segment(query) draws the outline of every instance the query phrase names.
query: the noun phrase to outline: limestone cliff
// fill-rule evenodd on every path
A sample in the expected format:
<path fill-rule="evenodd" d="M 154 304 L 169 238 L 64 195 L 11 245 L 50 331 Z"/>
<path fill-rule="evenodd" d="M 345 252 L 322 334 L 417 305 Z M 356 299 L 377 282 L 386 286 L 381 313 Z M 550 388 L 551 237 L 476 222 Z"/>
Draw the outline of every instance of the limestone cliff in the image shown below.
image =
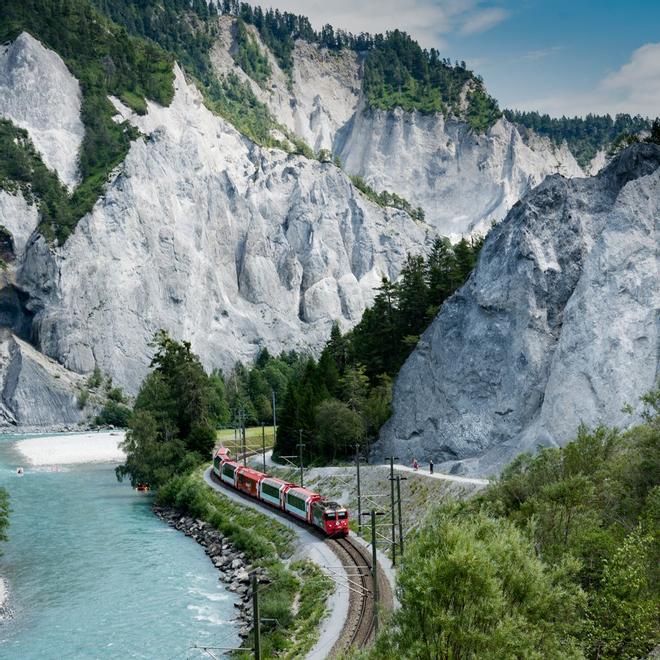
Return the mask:
<path fill-rule="evenodd" d="M 596 177 L 569 180 L 557 175 L 548 178 L 513 208 L 504 221 L 489 233 L 472 277 L 443 307 L 402 369 L 394 387 L 393 416 L 383 429 L 374 454 L 381 456 L 393 452 L 403 460 L 432 458 L 446 469 L 485 475 L 495 472 L 522 450 L 532 450 L 538 445 L 560 445 L 573 437 L 580 423 L 626 425 L 633 419 L 621 411 L 625 403 L 637 404 L 640 396 L 652 388 L 658 374 L 658 303 L 657 224 L 660 217 L 660 146 L 642 143 L 626 150 Z"/>
<path fill-rule="evenodd" d="M 338 167 L 256 146 L 204 106 L 200 95 L 177 68 L 175 99 L 167 109 L 151 103 L 145 116 L 134 115 L 116 99 L 117 112 L 138 127 L 143 137 L 134 142 L 126 159 L 114 173 L 105 194 L 62 247 L 54 248 L 34 231 L 38 213 L 16 191 L 0 193 L 0 223 L 11 231 L 16 248 L 7 276 L 21 301 L 5 305 L 13 320 L 29 317 L 31 328 L 23 336 L 74 373 L 87 373 L 97 364 L 130 392 L 135 392 L 150 362 L 149 342 L 156 330 L 164 327 L 176 337 L 189 339 L 207 368 L 232 366 L 236 360 L 250 360 L 263 345 L 272 350 L 318 350 L 336 319 L 346 327 L 356 324 L 382 276 L 396 278 L 408 252 L 419 252 L 434 235 L 429 227 L 394 209 L 384 209 L 367 200 Z M 51 67 L 58 56 L 29 37 L 21 47 L 37 76 L 40 65 Z M 31 85 L 14 88 L 14 106 L 24 110 L 16 118 L 33 135 L 29 112 Z M 48 105 L 41 114 L 58 115 L 64 100 L 56 94 L 35 96 L 32 101 Z"/>
<path fill-rule="evenodd" d="M 248 84 L 258 99 L 267 105 L 278 121 L 302 138 L 315 150 L 326 149 L 337 155 L 348 173 L 360 175 L 377 191 L 388 190 L 403 196 L 415 207 L 422 206 L 428 220 L 441 234 L 457 237 L 473 231 L 487 231 L 492 221 L 500 221 L 520 197 L 548 175 L 558 173 L 568 177 L 582 176 L 583 172 L 565 144 L 560 147 L 526 129 L 501 119 L 484 135 L 477 134 L 464 122 L 437 114 L 408 113 L 398 109 L 388 112 L 368 109 L 362 94 L 362 68 L 359 54 L 348 50 L 333 53 L 303 41 L 296 42 L 290 81 L 253 27 L 248 26 L 252 36 L 268 59 L 272 74 L 266 86 L 262 87 L 248 77 L 232 58 L 236 45 L 234 17 L 222 16 L 220 35 L 211 54 L 216 73 L 223 75 L 231 70 Z"/>

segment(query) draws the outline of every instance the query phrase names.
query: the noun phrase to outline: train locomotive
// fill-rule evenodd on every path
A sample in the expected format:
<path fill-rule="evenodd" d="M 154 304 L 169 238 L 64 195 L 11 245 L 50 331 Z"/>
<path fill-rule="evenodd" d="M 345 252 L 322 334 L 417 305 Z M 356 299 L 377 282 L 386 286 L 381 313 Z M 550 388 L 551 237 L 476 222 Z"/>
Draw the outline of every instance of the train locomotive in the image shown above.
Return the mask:
<path fill-rule="evenodd" d="M 324 498 L 319 494 L 295 484 L 273 477 L 241 464 L 231 458 L 229 450 L 221 447 L 215 454 L 213 462 L 213 472 L 218 480 L 268 505 L 278 509 L 323 531 L 326 535 L 334 537 L 338 536 L 345 537 L 349 535 L 349 517 L 347 508 Z"/>

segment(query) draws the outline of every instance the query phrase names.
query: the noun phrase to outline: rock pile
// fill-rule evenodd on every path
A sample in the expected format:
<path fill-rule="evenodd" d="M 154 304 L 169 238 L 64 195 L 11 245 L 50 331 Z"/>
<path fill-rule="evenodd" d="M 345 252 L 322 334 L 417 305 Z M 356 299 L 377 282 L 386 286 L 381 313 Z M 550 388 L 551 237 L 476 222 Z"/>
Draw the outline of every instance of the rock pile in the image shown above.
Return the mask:
<path fill-rule="evenodd" d="M 252 567 L 247 560 L 244 552 L 237 551 L 231 544 L 227 537 L 207 522 L 187 516 L 174 508 L 154 506 L 154 513 L 160 518 L 179 531 L 190 537 L 202 546 L 214 565 L 220 572 L 220 580 L 228 585 L 227 589 L 240 597 L 240 602 L 234 604 L 239 611 L 235 618 L 238 622 L 240 627 L 239 634 L 242 638 L 247 637 L 252 628 L 252 590 L 250 582 L 251 573 L 256 573 L 259 584 L 269 582 L 265 569 L 260 567 Z"/>

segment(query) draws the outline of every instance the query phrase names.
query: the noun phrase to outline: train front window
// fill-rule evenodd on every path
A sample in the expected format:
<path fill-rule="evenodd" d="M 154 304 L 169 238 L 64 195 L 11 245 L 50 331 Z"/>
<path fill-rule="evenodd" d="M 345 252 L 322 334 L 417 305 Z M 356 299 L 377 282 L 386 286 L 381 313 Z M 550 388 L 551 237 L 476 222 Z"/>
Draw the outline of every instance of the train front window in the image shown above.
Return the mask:
<path fill-rule="evenodd" d="M 336 513 L 334 512 L 326 512 L 324 515 L 325 520 L 332 520 L 332 521 L 336 520 Z"/>
<path fill-rule="evenodd" d="M 339 511 L 337 515 L 339 520 L 344 519 L 348 518 L 347 517 L 347 512 L 345 511 Z"/>

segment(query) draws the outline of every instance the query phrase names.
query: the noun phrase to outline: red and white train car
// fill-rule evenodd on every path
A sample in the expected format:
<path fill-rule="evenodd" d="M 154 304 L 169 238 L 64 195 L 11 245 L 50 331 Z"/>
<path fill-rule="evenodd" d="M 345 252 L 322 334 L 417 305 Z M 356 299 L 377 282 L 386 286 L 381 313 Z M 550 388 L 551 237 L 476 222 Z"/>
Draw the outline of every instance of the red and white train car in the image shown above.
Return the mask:
<path fill-rule="evenodd" d="M 242 465 L 231 459 L 229 450 L 221 447 L 214 456 L 213 472 L 220 481 L 252 497 L 281 510 L 294 517 L 320 529 L 329 536 L 347 536 L 349 532 L 349 518 L 347 509 L 334 502 L 328 501 L 317 493 Z"/>

